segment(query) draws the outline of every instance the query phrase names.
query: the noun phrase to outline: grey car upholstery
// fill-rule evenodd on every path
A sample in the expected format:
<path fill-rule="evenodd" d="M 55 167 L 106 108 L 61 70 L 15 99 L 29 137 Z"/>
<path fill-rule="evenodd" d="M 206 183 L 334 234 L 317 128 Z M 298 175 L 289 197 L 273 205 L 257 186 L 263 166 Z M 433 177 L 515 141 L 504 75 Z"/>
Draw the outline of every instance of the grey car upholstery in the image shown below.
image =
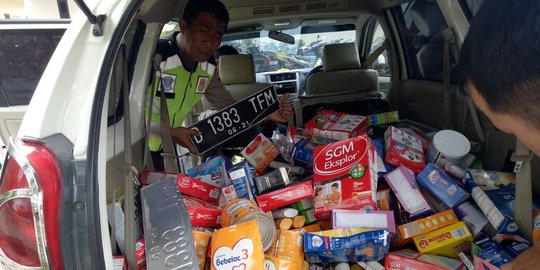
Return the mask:
<path fill-rule="evenodd" d="M 355 92 L 378 91 L 378 76 L 376 71 L 371 69 L 361 69 L 359 55 L 355 43 L 344 43 L 340 44 L 334 44 L 326 45 L 323 50 L 323 59 L 322 57 L 324 71 L 313 74 L 307 78 L 306 87 L 306 96 L 334 94 L 335 93 L 355 91 Z"/>

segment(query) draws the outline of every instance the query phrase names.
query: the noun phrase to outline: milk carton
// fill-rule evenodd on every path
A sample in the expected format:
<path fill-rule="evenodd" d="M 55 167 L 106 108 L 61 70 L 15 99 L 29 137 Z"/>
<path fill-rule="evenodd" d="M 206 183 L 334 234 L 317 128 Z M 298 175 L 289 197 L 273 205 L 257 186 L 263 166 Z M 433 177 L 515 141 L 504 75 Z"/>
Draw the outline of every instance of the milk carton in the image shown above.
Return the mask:
<path fill-rule="evenodd" d="M 313 181 L 315 194 L 314 200 L 315 208 L 315 214 L 318 218 L 322 219 L 330 217 L 332 209 L 377 209 L 376 198 L 377 176 L 377 171 L 376 152 L 372 146 L 369 138 L 366 134 L 353 138 L 321 146 L 315 148 L 314 153 L 314 166 L 313 164 L 314 177 Z"/>

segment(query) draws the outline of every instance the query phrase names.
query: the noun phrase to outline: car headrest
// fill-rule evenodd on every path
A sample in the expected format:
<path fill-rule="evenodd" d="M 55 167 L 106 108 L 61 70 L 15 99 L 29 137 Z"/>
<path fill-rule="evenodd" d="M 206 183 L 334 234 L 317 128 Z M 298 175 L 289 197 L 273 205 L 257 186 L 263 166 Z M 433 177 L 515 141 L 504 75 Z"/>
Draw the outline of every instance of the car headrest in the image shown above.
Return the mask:
<path fill-rule="evenodd" d="M 344 43 L 340 44 L 333 44 L 325 45 L 323 49 L 323 66 L 325 72 L 330 71 L 335 71 L 353 69 L 360 69 L 361 65 L 360 64 L 359 55 L 355 43 Z"/>
<path fill-rule="evenodd" d="M 251 54 L 239 54 L 235 55 L 224 55 L 220 56 L 219 61 L 219 76 L 223 84 L 227 85 L 234 84 L 247 84 L 256 82 L 256 77 L 255 75 L 253 58 Z"/>

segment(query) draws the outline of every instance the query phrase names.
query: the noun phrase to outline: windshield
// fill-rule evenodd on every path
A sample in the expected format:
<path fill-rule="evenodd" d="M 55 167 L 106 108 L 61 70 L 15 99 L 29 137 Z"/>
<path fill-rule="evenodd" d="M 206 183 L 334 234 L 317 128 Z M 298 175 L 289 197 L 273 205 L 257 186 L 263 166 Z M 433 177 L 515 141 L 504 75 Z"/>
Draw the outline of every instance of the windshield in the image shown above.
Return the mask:
<path fill-rule="evenodd" d="M 268 38 L 268 31 L 253 32 L 249 33 L 227 35 L 223 40 L 222 45 L 229 45 L 233 47 L 243 54 L 252 54 L 254 59 L 256 73 L 264 72 L 279 71 L 312 68 L 322 64 L 321 60 L 323 47 L 327 44 L 354 42 L 356 33 L 353 23 L 345 25 L 315 26 L 306 26 L 283 31 L 285 33 L 294 36 L 295 40 L 295 44 L 289 44 Z"/>

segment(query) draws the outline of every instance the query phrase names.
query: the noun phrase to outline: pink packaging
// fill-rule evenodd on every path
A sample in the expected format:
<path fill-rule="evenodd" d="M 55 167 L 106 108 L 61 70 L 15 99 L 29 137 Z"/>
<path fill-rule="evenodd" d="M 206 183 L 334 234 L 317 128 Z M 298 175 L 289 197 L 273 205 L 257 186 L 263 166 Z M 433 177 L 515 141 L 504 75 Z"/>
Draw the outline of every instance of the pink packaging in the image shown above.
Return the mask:
<path fill-rule="evenodd" d="M 405 167 L 401 166 L 384 175 L 386 181 L 405 210 L 409 213 L 409 217 L 412 218 L 429 215 L 435 213 L 422 194 L 416 182 L 413 171 Z"/>
<path fill-rule="evenodd" d="M 364 134 L 360 136 L 317 147 L 314 149 L 314 163 L 313 167 L 314 175 L 315 197 L 315 216 L 320 219 L 330 218 L 332 209 L 377 209 L 376 196 L 378 169 L 376 160 L 377 154 L 368 136 Z"/>
<path fill-rule="evenodd" d="M 287 187 L 258 196 L 256 198 L 258 205 L 264 212 L 268 211 L 292 204 L 293 203 L 305 199 L 313 197 L 313 186 L 311 180 L 310 180 L 288 186 Z"/>
<path fill-rule="evenodd" d="M 402 165 L 412 170 L 416 173 L 419 173 L 425 166 L 425 160 L 422 143 L 418 138 L 392 126 L 385 131 L 385 150 L 386 154 L 385 161 L 390 164 L 396 167 Z"/>
<path fill-rule="evenodd" d="M 341 228 L 366 228 L 387 229 L 390 233 L 395 234 L 396 232 L 396 228 L 393 211 L 367 210 L 352 210 L 332 209 L 332 229 Z"/>
<path fill-rule="evenodd" d="M 368 118 L 364 116 L 353 115 L 327 110 L 322 110 L 313 118 L 305 124 L 305 132 L 310 140 L 315 137 L 333 140 L 342 140 L 354 137 L 365 132 L 368 127 Z"/>

